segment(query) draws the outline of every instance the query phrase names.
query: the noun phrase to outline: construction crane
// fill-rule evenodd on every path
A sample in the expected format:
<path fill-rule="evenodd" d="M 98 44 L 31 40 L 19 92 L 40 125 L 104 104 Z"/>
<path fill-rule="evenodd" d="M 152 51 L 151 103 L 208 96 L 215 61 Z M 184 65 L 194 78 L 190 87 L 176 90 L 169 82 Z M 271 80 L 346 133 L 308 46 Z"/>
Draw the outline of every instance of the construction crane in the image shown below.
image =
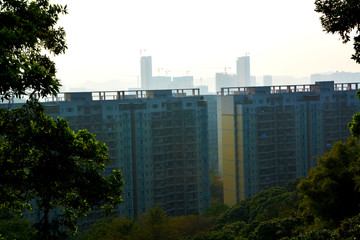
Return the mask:
<path fill-rule="evenodd" d="M 224 73 L 227 74 L 227 69 L 231 69 L 231 67 L 229 67 L 225 66 L 224 69 Z"/>
<path fill-rule="evenodd" d="M 144 51 L 146 54 L 146 49 L 140 49 L 140 56 L 144 56 L 142 54 Z"/>

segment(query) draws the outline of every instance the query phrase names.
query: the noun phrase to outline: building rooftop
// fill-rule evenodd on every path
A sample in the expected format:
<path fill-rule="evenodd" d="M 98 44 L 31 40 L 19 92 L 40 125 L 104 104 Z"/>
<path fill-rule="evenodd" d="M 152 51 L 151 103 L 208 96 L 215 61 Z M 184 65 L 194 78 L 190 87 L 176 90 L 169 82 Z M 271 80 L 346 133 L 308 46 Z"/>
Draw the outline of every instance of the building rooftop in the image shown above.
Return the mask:
<path fill-rule="evenodd" d="M 248 87 L 228 87 L 222 88 L 218 95 L 224 96 L 233 95 L 243 95 L 264 94 L 284 94 L 306 92 L 322 92 L 345 91 L 352 91 L 360 89 L 360 83 L 335 83 L 332 81 L 321 81 L 314 84 L 298 85 L 286 85 L 270 86 Z"/>
<path fill-rule="evenodd" d="M 188 89 L 177 89 L 155 90 L 141 90 L 105 91 L 83 92 L 72 92 L 60 93 L 55 96 L 47 97 L 42 101 L 49 102 L 61 102 L 68 101 L 66 102 L 81 101 L 94 101 L 117 100 L 140 99 L 168 98 L 166 97 L 191 97 L 200 96 L 200 88 L 190 88 Z"/>

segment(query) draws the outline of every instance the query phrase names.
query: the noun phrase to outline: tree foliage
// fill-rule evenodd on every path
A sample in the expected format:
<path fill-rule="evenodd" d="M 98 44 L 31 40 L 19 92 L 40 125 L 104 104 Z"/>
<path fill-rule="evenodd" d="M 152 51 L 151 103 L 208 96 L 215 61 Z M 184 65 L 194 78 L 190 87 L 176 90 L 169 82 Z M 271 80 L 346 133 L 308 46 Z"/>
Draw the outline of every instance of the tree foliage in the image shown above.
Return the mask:
<path fill-rule="evenodd" d="M 256 195 L 248 199 L 239 202 L 230 209 L 224 213 L 218 218 L 218 222 L 223 223 L 231 223 L 237 221 L 243 221 L 247 223 L 251 223 L 253 221 L 261 221 L 268 220 L 276 218 L 282 218 L 291 216 L 296 214 L 297 209 L 300 202 L 297 192 L 296 187 L 297 179 L 296 181 L 288 183 L 288 185 L 283 187 L 274 187 L 264 191 L 262 191 Z"/>
<path fill-rule="evenodd" d="M 350 138 L 346 143 L 338 142 L 334 144 L 330 152 L 326 153 L 318 159 L 318 164 L 315 168 L 311 170 L 307 178 L 301 180 L 298 188 L 303 199 L 302 203 L 306 208 L 310 212 L 321 219 L 329 222 L 338 223 L 346 217 L 351 217 L 360 212 L 359 172 L 360 156 L 360 144 L 357 138 Z"/>
<path fill-rule="evenodd" d="M 192 240 L 203 239 L 236 239 L 240 240 L 247 239 L 279 239 L 294 235 L 298 232 L 298 226 L 302 224 L 304 220 L 298 217 L 297 214 L 299 203 L 296 186 L 298 181 L 294 181 L 283 187 L 276 187 L 263 191 L 256 195 L 248 199 L 239 202 L 217 218 L 217 225 L 213 226 L 211 231 L 198 233 L 191 238 Z"/>
<path fill-rule="evenodd" d="M 72 232 L 76 230 L 75 225 L 78 219 L 85 216 L 93 206 L 101 206 L 107 209 L 121 202 L 121 190 L 123 183 L 120 171 L 115 171 L 107 177 L 101 174 L 105 169 L 105 163 L 109 161 L 106 144 L 96 141 L 94 135 L 83 129 L 76 134 L 70 129 L 67 122 L 63 119 L 59 118 L 55 120 L 45 115 L 42 107 L 37 103 L 33 102 L 13 110 L 0 109 L 0 210 L 12 209 L 16 211 L 22 211 L 24 206 L 35 199 L 37 203 L 37 208 L 40 212 L 41 220 L 35 224 L 39 234 L 51 235 L 64 234 L 59 231 L 64 227 Z M 52 209 L 62 209 L 62 214 L 52 218 Z M 43 235 L 40 239 L 46 239 Z"/>
<path fill-rule="evenodd" d="M 9 99 L 12 95 L 18 97 L 25 95 L 29 90 L 32 98 L 35 93 L 44 96 L 51 94 L 56 94 L 59 90 L 60 84 L 55 75 L 56 71 L 55 64 L 44 52 L 46 51 L 55 55 L 64 53 L 67 47 L 65 41 L 65 32 L 63 28 L 56 25 L 59 19 L 59 15 L 68 13 L 66 7 L 55 4 L 50 4 L 48 0 L 28 1 L 30 0 L 0 0 L 0 86 L 0 95 L 1 99 Z"/>
<path fill-rule="evenodd" d="M 21 240 L 35 240 L 36 238 L 36 231 L 32 228 L 30 223 L 23 219 L 19 219 L 18 217 L 14 217 L 10 218 L 1 218 L 0 221 L 0 239 L 3 240 L 14 240 L 12 239 Z"/>
<path fill-rule="evenodd" d="M 141 215 L 138 219 L 138 221 L 143 231 L 147 233 L 145 239 L 154 240 L 158 239 L 162 239 L 166 240 L 169 239 L 174 239 L 173 233 L 174 235 L 174 233 L 168 223 L 169 223 L 170 219 L 169 217 L 163 209 L 158 205 L 154 206 L 156 207 L 151 208 L 149 207 L 147 212 Z"/>
<path fill-rule="evenodd" d="M 209 230 L 209 229 L 213 224 L 213 222 L 211 218 L 206 218 L 202 216 L 198 215 L 190 215 L 186 216 L 179 216 L 171 218 L 169 223 L 171 227 L 178 237 L 185 237 L 192 236 L 200 232 L 204 232 Z"/>
<path fill-rule="evenodd" d="M 205 217 L 196 215 L 169 217 L 158 205 L 153 208 L 148 208 L 148 212 L 144 213 L 135 219 L 125 218 L 116 218 L 105 220 L 101 220 L 93 225 L 90 229 L 79 237 L 81 239 L 88 240 L 97 239 L 95 240 L 122 239 L 147 240 L 162 239 L 160 240 L 187 239 L 198 233 L 206 231 L 212 226 L 213 221 L 205 218 Z"/>
<path fill-rule="evenodd" d="M 357 239 L 359 238 L 360 228 L 360 214 L 358 214 L 358 215 L 348 219 L 345 219 L 341 224 L 337 230 L 338 239 Z"/>
<path fill-rule="evenodd" d="M 125 239 L 130 240 L 145 239 L 146 233 L 144 234 L 141 230 L 139 225 L 134 219 L 126 218 L 113 218 L 109 219 L 102 219 L 97 222 L 90 227 L 87 231 L 78 237 L 78 239 L 83 240 L 100 240 Z"/>
<path fill-rule="evenodd" d="M 88 232 L 83 235 L 80 239 L 154 239 L 155 236 L 157 239 L 218 240 L 245 240 L 249 239 L 260 240 L 276 240 L 280 239 L 285 240 L 332 239 L 336 240 L 349 239 L 357 239 L 359 231 L 359 212 L 354 211 L 354 217 L 340 220 L 337 225 L 325 225 L 299 205 L 304 199 L 298 198 L 298 191 L 296 187 L 300 180 L 297 180 L 288 184 L 284 187 L 276 187 L 263 191 L 249 199 L 241 201 L 236 205 L 229 209 L 214 222 L 213 216 L 207 219 L 202 216 L 189 215 L 191 216 L 169 217 L 159 208 L 150 209 L 149 213 L 146 213 L 136 220 L 126 219 L 115 219 L 106 223 L 101 221 L 100 225 L 96 225 Z M 319 202 L 324 202 L 321 198 Z"/>
<path fill-rule="evenodd" d="M 272 240 L 281 239 L 287 237 L 292 236 L 294 231 L 297 227 L 298 225 L 302 223 L 302 219 L 298 218 L 287 218 L 285 219 L 277 219 L 265 221 L 263 221 L 258 225 L 254 231 L 251 236 L 251 238 L 259 240 Z"/>
<path fill-rule="evenodd" d="M 321 13 L 322 15 L 320 18 L 323 27 L 326 32 L 334 34 L 339 34 L 344 44 L 351 40 L 351 35 L 354 34 L 353 41 L 354 48 L 355 52 L 351 57 L 358 63 L 360 63 L 360 17 L 359 19 L 360 11 L 360 2 L 357 0 L 315 0 L 315 7 L 316 5 L 315 11 Z"/>
<path fill-rule="evenodd" d="M 353 115 L 353 117 L 352 121 L 348 123 L 348 127 L 352 136 L 355 137 L 359 138 L 360 136 L 360 113 L 357 113 Z M 357 98 L 359 98 L 360 100 L 360 91 L 358 91 L 357 94 Z"/>
<path fill-rule="evenodd" d="M 211 171 L 210 176 L 210 197 L 211 205 L 213 206 L 217 205 L 222 204 L 224 203 L 223 196 L 223 183 L 220 176 L 213 171 Z"/>
<path fill-rule="evenodd" d="M 219 217 L 222 213 L 226 212 L 229 208 L 230 207 L 224 204 L 219 204 L 217 205 L 208 207 L 205 211 L 200 214 L 203 216 L 209 218 L 215 218 Z"/>

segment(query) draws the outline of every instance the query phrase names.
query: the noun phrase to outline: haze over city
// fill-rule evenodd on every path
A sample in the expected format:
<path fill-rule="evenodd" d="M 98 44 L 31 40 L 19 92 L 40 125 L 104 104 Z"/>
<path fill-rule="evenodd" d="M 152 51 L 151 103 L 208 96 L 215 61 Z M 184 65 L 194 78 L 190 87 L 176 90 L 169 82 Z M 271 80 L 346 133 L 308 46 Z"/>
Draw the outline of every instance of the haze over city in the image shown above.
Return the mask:
<path fill-rule="evenodd" d="M 221 0 L 148 0 L 114 1 L 74 0 L 0 0 L 0 239 L 34 240 L 43 239 L 102 240 L 117 239 L 156 240 L 317 239 L 359 239 L 360 220 L 360 0 Z"/>
<path fill-rule="evenodd" d="M 291 0 L 258 1 L 228 0 L 219 1 L 161 0 L 147 1 L 143 0 L 123 1 L 106 0 L 101 2 L 91 0 L 85 1 L 56 0 L 52 3 L 68 4 L 69 15 L 61 16 L 59 25 L 65 28 L 67 35 L 68 51 L 63 55 L 55 58 L 58 71 L 57 75 L 63 85 L 63 90 L 112 90 L 138 87 L 140 82 L 140 57 L 146 55 L 152 56 L 153 75 L 183 76 L 188 75 L 194 76 L 194 85 L 209 85 L 209 90 L 214 90 L 216 72 L 225 72 L 236 73 L 236 59 L 247 54 L 251 57 L 251 75 L 255 76 L 272 75 L 275 84 L 298 84 L 293 79 L 309 79 L 310 74 L 337 71 L 360 72 L 359 65 L 350 59 L 353 52 L 352 43 L 342 44 L 337 35 L 326 34 L 322 29 L 318 14 L 314 10 L 314 0 L 295 1 Z M 288 82 L 275 76 L 294 76 Z"/>

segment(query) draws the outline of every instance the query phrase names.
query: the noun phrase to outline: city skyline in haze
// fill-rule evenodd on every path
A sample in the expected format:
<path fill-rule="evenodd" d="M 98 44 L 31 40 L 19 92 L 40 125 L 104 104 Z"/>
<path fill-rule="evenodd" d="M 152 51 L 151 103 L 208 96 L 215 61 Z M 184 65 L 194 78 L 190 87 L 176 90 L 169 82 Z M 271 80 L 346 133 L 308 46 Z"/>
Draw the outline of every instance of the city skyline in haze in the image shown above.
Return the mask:
<path fill-rule="evenodd" d="M 85 1 L 55 0 L 51 3 L 68 4 L 69 15 L 60 16 L 59 25 L 66 29 L 68 49 L 65 54 L 54 58 L 58 71 L 57 76 L 66 90 L 86 88 L 92 86 L 104 87 L 109 83 L 113 90 L 140 87 L 140 56 L 152 56 L 152 68 L 154 76 L 167 74 L 173 77 L 190 75 L 194 77 L 194 85 L 209 85 L 212 90 L 215 85 L 215 74 L 227 68 L 227 73 L 236 73 L 236 59 L 247 54 L 251 57 L 251 75 L 259 77 L 266 75 L 279 76 L 292 76 L 299 79 L 310 78 L 311 74 L 317 73 L 343 71 L 350 72 L 360 72 L 360 66 L 350 59 L 354 51 L 352 43 L 344 45 L 337 35 L 326 34 L 322 29 L 318 14 L 314 10 L 314 0 L 295 1 L 291 0 L 258 1 L 230 0 L 219 1 L 159 0 L 147 1 L 143 0 L 123 1 L 106 0 L 100 3 L 92 0 Z M 285 84 L 297 84 L 297 82 L 288 82 Z M 292 77 L 289 81 L 294 81 Z"/>

